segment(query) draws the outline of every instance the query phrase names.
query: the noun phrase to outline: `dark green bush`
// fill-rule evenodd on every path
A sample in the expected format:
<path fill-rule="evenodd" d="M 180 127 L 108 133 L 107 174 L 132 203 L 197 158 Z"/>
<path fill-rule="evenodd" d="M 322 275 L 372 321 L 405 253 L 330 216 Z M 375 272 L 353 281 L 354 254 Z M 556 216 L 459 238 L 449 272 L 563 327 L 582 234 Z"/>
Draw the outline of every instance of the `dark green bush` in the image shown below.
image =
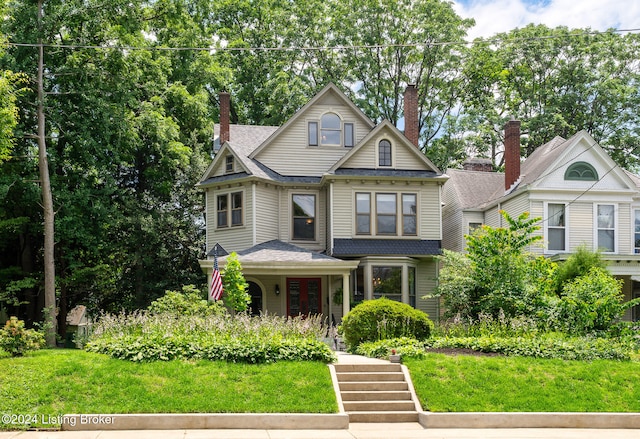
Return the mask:
<path fill-rule="evenodd" d="M 366 301 L 353 308 L 343 319 L 340 330 L 345 341 L 350 350 L 354 350 L 363 342 L 402 337 L 407 337 L 419 339 L 425 339 L 430 336 L 434 326 L 432 322 L 424 312 L 415 309 L 408 305 L 385 298 Z"/>

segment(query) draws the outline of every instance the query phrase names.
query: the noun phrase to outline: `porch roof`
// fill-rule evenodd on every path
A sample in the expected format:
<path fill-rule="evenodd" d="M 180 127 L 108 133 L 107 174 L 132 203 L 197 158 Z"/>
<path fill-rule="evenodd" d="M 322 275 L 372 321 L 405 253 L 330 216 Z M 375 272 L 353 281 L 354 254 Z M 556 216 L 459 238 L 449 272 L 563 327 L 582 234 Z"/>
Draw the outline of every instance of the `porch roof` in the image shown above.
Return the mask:
<path fill-rule="evenodd" d="M 306 249 L 278 240 L 271 240 L 237 252 L 238 259 L 244 272 L 251 275 L 262 274 L 321 275 L 333 275 L 348 274 L 359 265 L 359 260 L 351 260 L 347 261 L 332 257 L 322 253 Z M 199 261 L 203 270 L 210 272 L 213 265 L 213 259 Z M 226 265 L 226 256 L 218 258 L 219 266 Z"/>
<path fill-rule="evenodd" d="M 403 239 L 334 239 L 333 255 L 349 257 L 356 256 L 368 256 L 373 255 L 378 256 L 393 255 L 414 256 L 437 255 L 441 254 L 441 242 L 437 240 Z"/>

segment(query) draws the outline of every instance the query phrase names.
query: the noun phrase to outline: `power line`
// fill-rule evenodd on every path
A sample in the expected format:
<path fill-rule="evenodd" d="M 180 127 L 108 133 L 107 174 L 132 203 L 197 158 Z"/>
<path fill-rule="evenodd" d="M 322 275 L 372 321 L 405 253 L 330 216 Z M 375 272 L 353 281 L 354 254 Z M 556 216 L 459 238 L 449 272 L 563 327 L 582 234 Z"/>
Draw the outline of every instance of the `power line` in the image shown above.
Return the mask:
<path fill-rule="evenodd" d="M 256 46 L 248 47 L 230 47 L 224 46 L 196 47 L 138 46 L 112 45 L 100 45 L 37 43 L 26 43 L 8 42 L 8 46 L 21 47 L 39 47 L 76 50 L 77 49 L 108 50 L 139 51 L 143 50 L 152 51 L 198 51 L 221 52 L 245 52 L 249 51 L 262 52 L 327 51 L 362 50 L 396 48 L 415 48 L 462 45 L 493 44 L 504 41 L 503 38 L 479 39 L 471 41 L 443 41 L 390 44 L 321 46 L 285 46 L 261 47 Z M 584 31 L 572 33 L 568 35 L 549 35 L 545 36 L 513 38 L 508 40 L 515 42 L 557 39 L 567 37 L 578 37 L 590 35 L 599 35 L 619 33 L 631 33 L 640 32 L 640 27 L 630 29 L 612 29 L 605 31 Z"/>

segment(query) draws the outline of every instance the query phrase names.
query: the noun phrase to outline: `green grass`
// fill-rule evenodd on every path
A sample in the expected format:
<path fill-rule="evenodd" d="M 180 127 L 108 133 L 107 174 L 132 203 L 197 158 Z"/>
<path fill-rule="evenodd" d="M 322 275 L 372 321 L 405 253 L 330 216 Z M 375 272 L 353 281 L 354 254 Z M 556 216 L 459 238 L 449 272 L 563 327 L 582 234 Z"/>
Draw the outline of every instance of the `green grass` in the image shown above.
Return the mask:
<path fill-rule="evenodd" d="M 410 370 L 416 392 L 424 409 L 436 412 L 640 412 L 640 363 L 605 360 L 597 360 L 589 362 L 510 357 L 447 356 L 442 354 L 429 354 L 423 359 L 406 359 L 405 363 Z"/>
<path fill-rule="evenodd" d="M 42 350 L 17 358 L 0 358 L 0 413 L 17 414 L 57 415 L 73 413 L 284 413 L 337 413 L 337 404 L 327 365 L 319 362 L 280 362 L 271 364 L 255 365 L 205 361 L 190 362 L 180 361 L 137 363 L 109 358 L 105 355 L 75 350 Z"/>

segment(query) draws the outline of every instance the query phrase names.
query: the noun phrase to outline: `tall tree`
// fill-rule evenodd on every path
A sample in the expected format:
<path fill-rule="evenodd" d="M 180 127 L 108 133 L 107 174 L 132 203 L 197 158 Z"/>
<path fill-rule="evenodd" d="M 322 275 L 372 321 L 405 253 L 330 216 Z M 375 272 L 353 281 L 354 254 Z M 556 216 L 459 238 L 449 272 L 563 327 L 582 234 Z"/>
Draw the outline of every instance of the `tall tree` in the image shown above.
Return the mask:
<path fill-rule="evenodd" d="M 635 111 L 640 99 L 638 84 L 640 77 L 640 37 L 636 34 L 623 35 L 611 32 L 595 33 L 588 29 L 549 28 L 543 25 L 529 25 L 523 28 L 500 34 L 487 40 L 479 39 L 475 41 L 465 66 L 466 76 L 470 78 L 471 86 L 463 103 L 460 128 L 466 132 L 467 145 L 492 157 L 498 166 L 502 163 L 502 125 L 512 116 L 522 120 L 523 146 L 526 155 L 556 136 L 569 137 L 582 129 L 587 130 L 612 156 L 622 166 L 629 167 L 638 162 L 638 144 L 640 140 L 640 115 Z"/>

